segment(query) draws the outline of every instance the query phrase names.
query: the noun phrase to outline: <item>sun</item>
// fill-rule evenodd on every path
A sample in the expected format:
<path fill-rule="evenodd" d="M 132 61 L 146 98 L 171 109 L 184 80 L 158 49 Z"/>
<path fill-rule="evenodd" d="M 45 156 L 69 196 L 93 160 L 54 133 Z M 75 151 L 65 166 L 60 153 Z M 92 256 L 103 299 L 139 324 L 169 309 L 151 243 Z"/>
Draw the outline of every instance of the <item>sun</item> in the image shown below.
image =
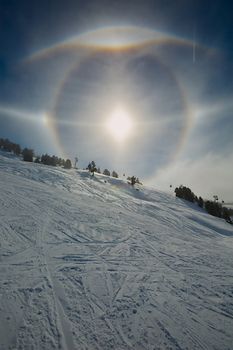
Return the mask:
<path fill-rule="evenodd" d="M 133 127 L 132 121 L 127 111 L 123 109 L 118 107 L 114 111 L 111 116 L 110 119 L 107 120 L 106 124 L 106 128 L 109 134 L 118 142 L 122 142 L 126 140 L 130 135 L 132 131 L 132 127 Z"/>

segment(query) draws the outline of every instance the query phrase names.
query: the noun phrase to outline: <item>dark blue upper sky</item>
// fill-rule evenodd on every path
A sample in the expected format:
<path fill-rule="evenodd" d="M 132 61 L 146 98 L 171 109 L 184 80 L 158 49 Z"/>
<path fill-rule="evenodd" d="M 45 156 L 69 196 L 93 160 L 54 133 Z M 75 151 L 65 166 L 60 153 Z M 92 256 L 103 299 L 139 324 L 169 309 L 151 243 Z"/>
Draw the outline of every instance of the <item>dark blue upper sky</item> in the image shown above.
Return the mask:
<path fill-rule="evenodd" d="M 5 70 L 9 65 L 28 53 L 31 49 L 36 48 L 41 45 L 43 46 L 51 45 L 53 42 L 69 36 L 77 32 L 89 30 L 91 26 L 127 24 L 144 26 L 170 32 L 175 32 L 177 35 L 189 37 L 193 35 L 193 28 L 195 25 L 197 38 L 205 44 L 222 48 L 228 50 L 229 54 L 232 52 L 233 38 L 232 19 L 233 5 L 231 1 L 207 1 L 195 0 L 171 1 L 162 0 L 158 1 L 154 0 L 138 1 L 134 0 L 130 1 L 113 1 L 109 0 L 95 1 L 21 1 L 1 0 L 0 24 L 1 60 L 1 73 L 4 75 Z"/>
<path fill-rule="evenodd" d="M 38 152 L 58 153 L 62 151 L 72 158 L 77 152 L 83 161 L 83 165 L 93 158 L 103 167 L 115 167 L 122 171 L 133 172 L 165 188 L 171 180 L 192 185 L 200 192 L 206 187 L 197 178 L 202 170 L 208 179 L 212 172 L 216 175 L 205 193 L 210 194 L 217 188 L 223 196 L 228 193 L 229 179 L 233 172 L 229 165 L 233 143 L 232 93 L 233 86 L 233 4 L 229 1 L 168 1 L 164 0 L 126 1 L 20 1 L 0 0 L 0 137 L 7 137 L 26 146 L 32 147 Z M 104 121 L 119 104 L 123 105 L 132 118 L 135 129 L 125 146 L 120 146 L 104 133 Z M 113 46 L 104 49 L 98 44 L 109 40 L 113 43 L 115 39 L 110 37 L 115 28 L 128 28 L 120 40 L 133 41 L 131 35 L 138 36 L 154 33 L 160 33 L 162 41 L 123 50 L 115 50 Z M 66 43 L 72 38 L 92 41 L 89 48 L 71 47 Z M 225 159 L 220 172 L 216 165 L 219 160 Z M 218 184 L 219 175 L 223 180 L 225 187 Z M 187 171 L 192 164 L 192 173 Z"/>

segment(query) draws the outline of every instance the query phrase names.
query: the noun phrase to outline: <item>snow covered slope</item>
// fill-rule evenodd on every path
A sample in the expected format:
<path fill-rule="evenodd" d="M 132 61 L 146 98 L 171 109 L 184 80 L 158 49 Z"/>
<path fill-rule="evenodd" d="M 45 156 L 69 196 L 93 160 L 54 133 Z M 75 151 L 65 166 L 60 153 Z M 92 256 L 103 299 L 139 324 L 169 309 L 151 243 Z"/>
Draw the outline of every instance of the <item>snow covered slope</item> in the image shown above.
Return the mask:
<path fill-rule="evenodd" d="M 193 205 L 182 201 L 171 195 L 147 188 L 133 189 L 123 181 L 102 176 L 91 177 L 84 171 L 68 170 L 23 162 L 17 159 L 8 158 L 1 153 L 0 158 L 0 332 L 0 349 L 31 349 L 118 349 L 233 349 L 233 227 L 222 220 L 210 216 Z"/>

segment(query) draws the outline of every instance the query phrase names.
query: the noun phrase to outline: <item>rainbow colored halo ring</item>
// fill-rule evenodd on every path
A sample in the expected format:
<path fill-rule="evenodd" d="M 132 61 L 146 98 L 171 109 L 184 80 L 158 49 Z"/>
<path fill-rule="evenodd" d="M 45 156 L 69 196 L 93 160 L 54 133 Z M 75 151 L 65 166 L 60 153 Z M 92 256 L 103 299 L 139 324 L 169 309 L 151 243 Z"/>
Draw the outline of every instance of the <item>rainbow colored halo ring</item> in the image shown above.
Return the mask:
<path fill-rule="evenodd" d="M 161 48 L 169 46 L 177 48 L 187 47 L 192 49 L 193 42 L 189 40 L 143 28 L 135 27 L 107 27 L 84 33 L 78 36 L 70 38 L 57 44 L 35 52 L 26 59 L 27 62 L 32 62 L 50 57 L 54 57 L 62 53 L 75 53 L 75 60 L 64 72 L 63 77 L 56 89 L 52 109 L 48 112 L 49 116 L 49 125 L 62 153 L 64 154 L 64 147 L 59 130 L 57 116 L 60 105 L 65 91 L 73 76 L 77 76 L 84 66 L 87 61 L 98 58 L 100 60 L 106 55 L 113 57 L 125 56 L 131 59 L 143 57 L 143 55 L 149 55 L 154 58 L 155 64 L 164 71 L 174 85 L 174 87 L 178 92 L 183 118 L 183 122 L 180 128 L 179 140 L 171 147 L 171 154 L 168 161 L 172 161 L 179 153 L 183 147 L 192 123 L 192 111 L 189 105 L 187 95 L 179 79 L 172 66 L 163 62 L 160 56 Z M 60 120 L 58 121 L 68 125 L 87 126 L 89 122 L 79 122 L 75 123 L 71 120 Z"/>

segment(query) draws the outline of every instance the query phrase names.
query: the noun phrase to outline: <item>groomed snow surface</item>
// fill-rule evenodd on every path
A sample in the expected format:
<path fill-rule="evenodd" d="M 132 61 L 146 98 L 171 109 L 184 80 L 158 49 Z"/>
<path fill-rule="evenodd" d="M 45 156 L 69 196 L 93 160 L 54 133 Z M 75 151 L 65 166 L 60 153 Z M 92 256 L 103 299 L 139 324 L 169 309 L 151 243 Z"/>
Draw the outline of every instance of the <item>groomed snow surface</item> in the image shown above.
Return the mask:
<path fill-rule="evenodd" d="M 34 350 L 53 349 L 100 349 L 136 349 L 233 349 L 233 227 L 223 220 L 212 217 L 194 205 L 176 198 L 171 194 L 144 187 L 137 190 L 128 185 L 125 181 L 99 175 L 92 178 L 86 171 L 68 170 L 24 162 L 1 152 L 0 160 L 0 349 Z"/>

